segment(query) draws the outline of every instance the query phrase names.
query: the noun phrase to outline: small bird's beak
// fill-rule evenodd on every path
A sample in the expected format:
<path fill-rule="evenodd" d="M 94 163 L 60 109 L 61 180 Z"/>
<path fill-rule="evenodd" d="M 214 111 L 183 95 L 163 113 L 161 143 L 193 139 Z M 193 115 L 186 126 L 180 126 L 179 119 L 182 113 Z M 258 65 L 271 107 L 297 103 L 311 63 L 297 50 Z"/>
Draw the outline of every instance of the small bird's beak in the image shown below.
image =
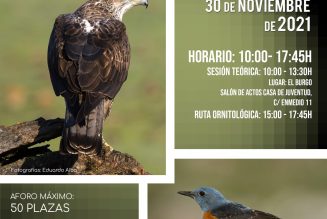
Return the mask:
<path fill-rule="evenodd" d="M 195 197 L 193 192 L 189 191 L 179 191 L 178 194 L 179 194 L 190 197 L 190 198 L 194 199 Z"/>

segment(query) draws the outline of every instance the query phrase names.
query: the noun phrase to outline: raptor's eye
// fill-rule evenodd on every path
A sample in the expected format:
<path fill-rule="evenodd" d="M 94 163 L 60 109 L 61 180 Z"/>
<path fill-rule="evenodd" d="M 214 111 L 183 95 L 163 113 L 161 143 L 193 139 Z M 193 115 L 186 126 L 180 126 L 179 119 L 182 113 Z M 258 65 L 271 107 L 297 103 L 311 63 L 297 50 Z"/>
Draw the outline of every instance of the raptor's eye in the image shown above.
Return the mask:
<path fill-rule="evenodd" d="M 201 191 L 199 193 L 200 196 L 204 196 L 205 194 L 205 192 Z"/>

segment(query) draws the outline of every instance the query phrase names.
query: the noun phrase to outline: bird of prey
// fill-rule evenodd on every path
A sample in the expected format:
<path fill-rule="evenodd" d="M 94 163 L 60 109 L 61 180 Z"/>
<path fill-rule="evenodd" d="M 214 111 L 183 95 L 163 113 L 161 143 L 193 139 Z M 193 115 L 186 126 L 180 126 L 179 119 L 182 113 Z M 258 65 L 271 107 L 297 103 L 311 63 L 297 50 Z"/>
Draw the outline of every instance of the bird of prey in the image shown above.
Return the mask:
<path fill-rule="evenodd" d="M 133 7 L 139 5 L 148 6 L 148 0 L 89 0 L 80 7 L 73 13 L 60 15 L 56 18 L 49 42 L 48 49 L 48 66 L 51 80 L 55 94 L 63 96 L 65 100 L 66 108 L 64 128 L 60 145 L 60 151 L 65 154 L 100 154 L 102 147 L 105 142 L 102 136 L 102 131 L 104 119 L 108 116 L 113 101 L 126 79 L 129 67 L 130 59 L 130 46 L 126 32 L 126 28 L 122 20 L 124 13 Z"/>
<path fill-rule="evenodd" d="M 279 219 L 279 218 L 271 214 L 256 210 L 254 210 L 239 203 L 228 200 L 218 191 L 212 188 L 208 187 L 202 187 L 192 191 L 181 191 L 177 193 L 193 198 L 197 202 L 204 213 L 203 215 L 203 219 Z"/>

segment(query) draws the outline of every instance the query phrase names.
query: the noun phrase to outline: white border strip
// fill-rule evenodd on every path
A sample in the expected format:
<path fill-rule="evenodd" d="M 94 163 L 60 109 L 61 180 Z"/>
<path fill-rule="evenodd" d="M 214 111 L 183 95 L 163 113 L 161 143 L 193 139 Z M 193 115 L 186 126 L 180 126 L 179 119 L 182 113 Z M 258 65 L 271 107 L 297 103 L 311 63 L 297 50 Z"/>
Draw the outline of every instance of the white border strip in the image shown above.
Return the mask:
<path fill-rule="evenodd" d="M 147 219 L 148 217 L 148 185 L 144 183 L 140 183 L 142 184 L 139 184 L 139 219 Z"/>
<path fill-rule="evenodd" d="M 174 0 L 166 0 L 166 174 L 168 179 L 173 182 L 175 177 L 174 164 L 174 155 L 175 139 L 174 120 L 175 97 L 174 95 L 175 91 L 175 87 L 174 72 L 175 72 L 174 65 L 175 58 L 174 57 L 175 53 L 174 52 L 174 8 Z"/>
<path fill-rule="evenodd" d="M 22 175 L 4 176 L 0 176 L 0 180 L 1 184 L 128 184 L 151 183 L 164 183 L 162 184 L 169 183 L 174 183 L 174 173 L 170 172 L 168 176 L 162 175 L 135 176 L 129 175 L 119 175 L 115 176 L 109 175 L 110 176 L 104 175 L 91 175 L 93 176 L 85 175 L 67 175 L 69 176 L 61 175 L 48 175 L 44 176 L 44 175 L 39 176 L 33 175 Z M 174 164 L 174 160 L 173 162 L 172 166 Z"/>
<path fill-rule="evenodd" d="M 176 159 L 326 159 L 327 155 L 327 150 L 305 149 L 227 149 L 201 150 L 195 149 L 193 150 L 189 149 L 185 150 L 180 148 L 179 150 L 175 150 L 174 154 Z"/>

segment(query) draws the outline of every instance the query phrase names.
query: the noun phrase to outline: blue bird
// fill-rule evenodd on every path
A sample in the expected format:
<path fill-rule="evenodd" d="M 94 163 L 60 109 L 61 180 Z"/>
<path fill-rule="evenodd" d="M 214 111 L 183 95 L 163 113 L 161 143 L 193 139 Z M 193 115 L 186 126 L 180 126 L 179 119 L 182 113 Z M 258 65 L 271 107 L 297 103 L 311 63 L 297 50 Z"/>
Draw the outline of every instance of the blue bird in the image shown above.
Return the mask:
<path fill-rule="evenodd" d="M 193 191 L 179 191 L 178 193 L 192 198 L 198 203 L 201 209 L 204 213 L 203 215 L 203 219 L 281 219 L 271 214 L 256 210 L 254 210 L 239 203 L 231 201 L 225 198 L 220 192 L 213 188 L 207 187 L 201 187 Z"/>

